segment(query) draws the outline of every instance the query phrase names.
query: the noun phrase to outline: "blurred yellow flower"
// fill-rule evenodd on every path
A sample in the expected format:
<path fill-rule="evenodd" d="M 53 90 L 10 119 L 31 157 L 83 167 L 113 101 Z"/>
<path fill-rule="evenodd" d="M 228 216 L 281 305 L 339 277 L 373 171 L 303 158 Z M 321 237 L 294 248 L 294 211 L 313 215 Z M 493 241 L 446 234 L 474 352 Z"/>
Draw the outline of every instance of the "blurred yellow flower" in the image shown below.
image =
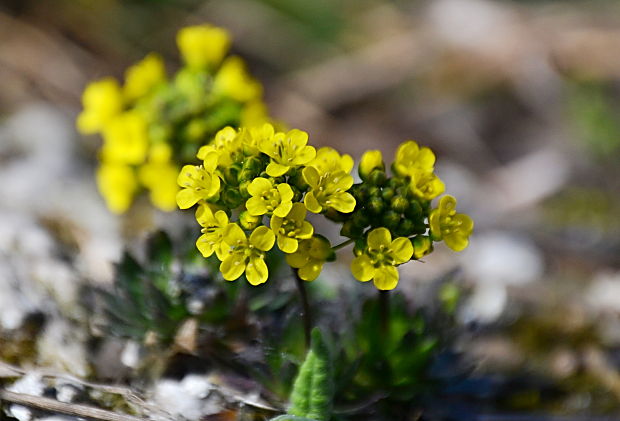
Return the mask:
<path fill-rule="evenodd" d="M 144 59 L 128 68 L 125 73 L 125 83 L 123 87 L 123 93 L 128 100 L 133 101 L 148 94 L 155 86 L 165 81 L 166 77 L 165 67 L 161 56 L 155 53 L 150 53 Z"/>
<path fill-rule="evenodd" d="M 98 187 L 105 201 L 108 208 L 113 212 L 117 214 L 125 212 L 130 206 L 134 195 L 138 187 L 137 181 L 133 169 L 129 166 L 121 164 L 110 163 L 103 163 L 97 170 L 96 175 L 96 179 Z"/>
<path fill-rule="evenodd" d="M 230 44 L 230 38 L 228 32 L 224 29 L 206 24 L 203 25 L 186 27 L 181 29 L 177 34 L 177 45 L 186 64 L 193 69 L 200 70 L 219 65 L 229 48 Z"/>
<path fill-rule="evenodd" d="M 91 83 L 86 87 L 82 95 L 82 102 L 84 109 L 78 116 L 76 124 L 79 131 L 84 134 L 92 134 L 102 131 L 105 126 L 110 120 L 121 112 L 123 108 L 123 99 L 120 84 L 113 78 L 109 77 Z"/>
<path fill-rule="evenodd" d="M 402 237 L 392 240 L 391 235 L 389 230 L 385 228 L 377 228 L 369 232 L 367 239 L 367 244 L 362 254 L 354 258 L 351 265 L 351 270 L 355 278 L 362 282 L 366 282 L 372 279 L 376 287 L 381 290 L 390 290 L 395 288 L 398 282 L 399 277 L 396 266 L 410 260 L 413 254 L 414 250 L 413 246 L 408 238 Z"/>
<path fill-rule="evenodd" d="M 303 203 L 297 202 L 293 204 L 291 209 L 285 217 L 281 217 L 274 215 L 271 219 L 271 227 L 276 235 L 278 248 L 285 253 L 293 253 L 298 250 L 299 241 L 311 238 L 314 231 L 312 224 L 305 220 L 307 211 Z"/>
<path fill-rule="evenodd" d="M 455 251 L 460 251 L 466 248 L 469 242 L 468 238 L 472 234 L 474 225 L 473 221 L 468 215 L 456 213 L 456 199 L 450 195 L 446 195 L 440 199 L 438 208 L 432 210 L 429 217 L 430 233 L 433 240 L 438 241 L 443 240 L 449 248 Z"/>
<path fill-rule="evenodd" d="M 314 281 L 319 275 L 325 262 L 333 258 L 334 253 L 328 240 L 322 236 L 316 235 L 309 239 L 301 240 L 298 247 L 297 251 L 291 254 L 286 254 L 286 261 L 291 267 L 299 269 L 298 274 L 301 279 L 305 281 Z"/>
<path fill-rule="evenodd" d="M 104 162 L 110 162 L 132 164 L 137 165 L 144 162 L 147 154 L 149 141 L 148 136 L 147 123 L 142 114 L 136 111 L 127 111 L 113 118 L 106 126 L 103 131 L 104 142 L 101 151 L 101 157 Z"/>
<path fill-rule="evenodd" d="M 300 130 L 294 129 L 286 133 L 278 132 L 270 139 L 262 139 L 258 144 L 259 150 L 269 156 L 272 159 L 266 169 L 267 174 L 273 177 L 283 176 L 290 168 L 298 166 L 305 165 L 316 157 L 316 148 L 307 145 L 308 139 L 308 134 Z"/>
<path fill-rule="evenodd" d="M 213 85 L 213 94 L 220 96 L 226 96 L 243 103 L 258 99 L 262 94 L 262 85 L 249 75 L 242 59 L 236 56 L 232 56 L 225 59 L 214 78 Z"/>
<path fill-rule="evenodd" d="M 223 260 L 220 266 L 220 270 L 225 280 L 234 280 L 238 278 L 245 272 L 248 282 L 253 285 L 257 285 L 265 282 L 268 277 L 268 268 L 264 260 L 265 252 L 269 250 L 273 247 L 275 240 L 275 236 L 272 230 L 265 226 L 261 226 L 255 229 L 248 239 L 241 228 L 236 223 L 232 223 L 227 226 L 224 233 L 223 240 L 228 246 Z"/>
<path fill-rule="evenodd" d="M 314 167 L 305 167 L 302 173 L 304 180 L 310 187 L 304 198 L 304 203 L 309 211 L 315 213 L 319 213 L 328 209 L 332 208 L 340 212 L 349 213 L 353 211 L 356 203 L 355 199 L 347 190 L 352 186 L 354 181 L 352 176 L 342 171 L 320 174 L 318 170 Z"/>
<path fill-rule="evenodd" d="M 253 180 L 249 185 L 247 189 L 248 193 L 252 196 L 246 201 L 246 207 L 250 215 L 258 216 L 273 213 L 274 216 L 285 217 L 289 212 L 293 206 L 292 201 L 294 194 L 290 186 L 286 183 L 282 183 L 275 186 L 271 180 L 260 177 Z"/>

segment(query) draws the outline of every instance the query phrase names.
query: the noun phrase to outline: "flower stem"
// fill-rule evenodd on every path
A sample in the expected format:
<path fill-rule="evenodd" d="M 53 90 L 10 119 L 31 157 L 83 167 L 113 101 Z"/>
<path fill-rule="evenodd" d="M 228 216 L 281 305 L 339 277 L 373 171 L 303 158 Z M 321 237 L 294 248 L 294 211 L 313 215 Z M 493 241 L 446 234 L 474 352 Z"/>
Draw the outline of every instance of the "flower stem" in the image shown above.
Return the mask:
<path fill-rule="evenodd" d="M 336 251 L 354 242 L 354 240 L 353 239 L 349 239 L 337 245 L 332 247 L 332 251 Z"/>
<path fill-rule="evenodd" d="M 379 294 L 379 305 L 380 321 L 381 333 L 386 340 L 389 336 L 390 332 L 389 333 L 390 325 L 389 327 L 390 307 L 390 300 L 389 291 L 385 290 L 378 290 Z"/>
<path fill-rule="evenodd" d="M 311 340 L 312 318 L 307 292 L 305 286 L 305 281 L 300 278 L 297 270 L 293 269 L 294 274 L 296 282 L 296 286 L 299 292 L 300 297 L 302 304 L 302 315 L 303 319 L 304 331 L 305 343 L 306 349 L 309 349 Z"/>

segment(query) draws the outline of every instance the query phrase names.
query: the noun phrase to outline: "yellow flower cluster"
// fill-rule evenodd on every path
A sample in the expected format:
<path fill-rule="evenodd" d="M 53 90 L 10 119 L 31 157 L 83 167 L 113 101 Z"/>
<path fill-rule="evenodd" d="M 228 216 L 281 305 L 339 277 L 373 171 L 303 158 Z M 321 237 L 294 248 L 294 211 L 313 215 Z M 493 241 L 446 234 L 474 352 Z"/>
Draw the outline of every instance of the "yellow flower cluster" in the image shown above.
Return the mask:
<path fill-rule="evenodd" d="M 205 258 L 215 254 L 221 262 L 220 269 L 225 280 L 236 280 L 244 274 L 250 284 L 257 285 L 267 281 L 269 273 L 265 260 L 266 253 L 276 247 L 286 254 L 287 263 L 298 270 L 300 278 L 307 281 L 316 280 L 326 261 L 333 260 L 334 253 L 328 240 L 316 233 L 313 226 L 307 219 L 308 213 L 322 213 L 335 212 L 345 214 L 352 212 L 356 204 L 354 197 L 348 191 L 354 182 L 350 172 L 353 166 L 352 158 L 328 147 L 317 149 L 308 144 L 308 133 L 294 129 L 287 132 L 276 131 L 271 124 L 266 123 L 259 127 L 235 129 L 227 127 L 219 131 L 212 142 L 200 148 L 197 155 L 203 164 L 197 166 L 185 165 L 178 176 L 178 183 L 181 188 L 176 197 L 178 206 L 184 210 L 198 204 L 196 219 L 202 227 L 202 234 L 197 241 L 197 247 Z"/>
<path fill-rule="evenodd" d="M 257 126 L 269 120 L 262 99 L 262 86 L 247 73 L 244 62 L 238 57 L 226 55 L 230 45 L 230 38 L 226 30 L 208 25 L 184 27 L 178 33 L 177 44 L 185 65 L 172 78 L 167 77 L 163 59 L 155 53 L 148 54 L 145 58 L 127 69 L 123 86 L 114 78 L 109 77 L 93 82 L 86 87 L 82 97 L 83 109 L 76 121 L 77 129 L 84 134 L 102 134 L 103 142 L 99 156 L 100 164 L 96 176 L 98 186 L 110 210 L 116 213 L 123 213 L 131 206 L 134 196 L 143 189 L 148 190 L 153 205 L 165 211 L 175 210 L 178 188 L 176 180 L 181 165 L 194 163 L 198 146 L 207 142 L 223 127 Z M 193 172 L 188 176 L 197 186 L 201 186 L 203 173 L 209 169 L 207 165 L 203 170 Z M 209 187 L 201 195 L 210 193 Z"/>
<path fill-rule="evenodd" d="M 358 168 L 362 182 L 353 186 L 351 191 L 356 201 L 355 210 L 344 220 L 341 234 L 355 241 L 355 257 L 350 267 L 355 278 L 363 282 L 372 280 L 378 289 L 387 290 L 394 289 L 400 279 L 396 267 L 411 260 L 418 260 L 433 252 L 433 241 L 444 241 L 448 247 L 455 251 L 462 251 L 468 244 L 468 238 L 473 230 L 473 221 L 468 215 L 456 213 L 456 199 L 448 195 L 441 198 L 438 208 L 431 209 L 431 201 L 445 191 L 445 185 L 434 173 L 435 155 L 428 147 L 420 147 L 416 142 L 409 140 L 400 145 L 392 165 L 393 177 L 388 177 L 381 152 L 376 150 L 366 152 L 362 157 Z"/>

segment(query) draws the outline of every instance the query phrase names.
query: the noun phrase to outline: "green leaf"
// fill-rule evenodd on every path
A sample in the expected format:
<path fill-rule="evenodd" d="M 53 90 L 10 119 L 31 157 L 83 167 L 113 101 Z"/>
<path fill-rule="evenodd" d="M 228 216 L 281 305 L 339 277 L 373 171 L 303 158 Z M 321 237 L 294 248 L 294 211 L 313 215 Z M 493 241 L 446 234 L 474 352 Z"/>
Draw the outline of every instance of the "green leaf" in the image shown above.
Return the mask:
<path fill-rule="evenodd" d="M 296 379 L 291 393 L 289 414 L 300 417 L 304 417 L 314 419 L 318 421 L 326 421 L 330 419 L 333 393 L 333 376 L 329 351 L 318 328 L 315 328 L 312 332 L 312 344 L 310 349 Z"/>

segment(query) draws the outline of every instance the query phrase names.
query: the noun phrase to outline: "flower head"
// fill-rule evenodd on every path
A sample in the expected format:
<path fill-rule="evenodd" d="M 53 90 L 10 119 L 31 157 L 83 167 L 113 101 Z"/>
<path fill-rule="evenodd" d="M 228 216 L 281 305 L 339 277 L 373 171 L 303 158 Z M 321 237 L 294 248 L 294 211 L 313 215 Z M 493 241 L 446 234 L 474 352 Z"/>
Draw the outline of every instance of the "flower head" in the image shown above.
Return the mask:
<path fill-rule="evenodd" d="M 125 73 L 125 84 L 123 87 L 123 93 L 128 100 L 135 100 L 149 93 L 152 88 L 165 81 L 166 75 L 163 60 L 158 54 L 150 53 L 144 59 L 128 68 Z"/>
<path fill-rule="evenodd" d="M 355 278 L 362 282 L 366 282 L 373 279 L 375 286 L 381 290 L 390 290 L 396 287 L 399 277 L 396 266 L 410 260 L 413 254 L 414 249 L 409 239 L 404 237 L 400 237 L 392 240 L 391 235 L 389 230 L 385 228 L 376 228 L 368 234 L 366 247 L 360 256 L 355 257 L 351 265 L 352 272 Z"/>
<path fill-rule="evenodd" d="M 273 213 L 274 216 L 284 217 L 288 214 L 292 207 L 292 201 L 294 194 L 290 185 L 283 183 L 274 186 L 273 182 L 269 179 L 260 177 L 253 180 L 247 188 L 248 193 L 252 196 L 247 200 L 246 205 L 249 214 L 256 216 Z"/>
<path fill-rule="evenodd" d="M 200 70 L 213 66 L 217 66 L 222 60 L 229 48 L 230 44 L 230 39 L 227 31 L 221 28 L 205 24 L 204 25 L 184 27 L 177 33 L 177 45 L 185 62 L 190 68 Z"/>
<path fill-rule="evenodd" d="M 208 204 L 201 204 L 196 211 L 196 219 L 203 228 L 201 230 L 202 234 L 196 242 L 196 246 L 204 257 L 209 257 L 215 252 L 219 259 L 222 260 L 226 257 L 226 253 L 229 246 L 224 240 L 225 232 L 229 224 L 229 219 L 224 211 L 218 210 L 214 214 Z"/>
<path fill-rule="evenodd" d="M 113 212 L 119 214 L 125 212 L 130 206 L 134 195 L 138 187 L 134 170 L 129 166 L 122 164 L 108 163 L 104 163 L 97 169 L 96 178 L 98 187 L 109 209 Z"/>
<path fill-rule="evenodd" d="M 436 241 L 443 240 L 449 248 L 455 251 L 460 251 L 466 248 L 469 242 L 468 238 L 472 234 L 474 225 L 473 221 L 468 215 L 456 213 L 456 199 L 450 195 L 446 195 L 440 199 L 438 208 L 431 211 L 429 219 L 431 237 Z"/>
<path fill-rule="evenodd" d="M 306 164 L 316 157 L 316 149 L 311 146 L 307 146 L 308 138 L 308 133 L 295 129 L 286 133 L 278 132 L 270 139 L 262 139 L 258 144 L 259 150 L 269 156 L 272 159 L 266 169 L 267 174 L 272 177 L 278 177 L 287 173 L 290 168 Z"/>
<path fill-rule="evenodd" d="M 216 195 L 220 189 L 220 179 L 214 172 L 217 165 L 217 156 L 215 151 L 205 156 L 204 165 L 198 166 L 186 165 L 182 168 L 177 179 L 177 183 L 183 188 L 177 194 L 176 198 L 178 206 L 182 209 L 186 209 L 192 206 L 201 200 L 206 200 Z"/>
<path fill-rule="evenodd" d="M 344 213 L 349 213 L 353 211 L 356 203 L 354 197 L 346 191 L 353 185 L 353 177 L 343 171 L 338 171 L 334 173 L 329 172 L 321 174 L 315 167 L 307 167 L 301 172 L 305 181 L 310 187 L 304 198 L 304 203 L 309 211 L 315 213 L 319 213 L 331 208 Z"/>
<path fill-rule="evenodd" d="M 410 175 L 411 171 L 420 170 L 424 172 L 432 172 L 435 164 L 435 156 L 431 149 L 427 147 L 420 148 L 415 141 L 410 140 L 401 144 L 397 150 L 394 166 L 396 173 L 402 176 Z"/>
<path fill-rule="evenodd" d="M 291 210 L 285 217 L 281 217 L 274 215 L 271 219 L 271 227 L 276 236 L 279 249 L 286 253 L 293 253 L 298 250 L 299 241 L 311 238 L 314 231 L 312 224 L 305 220 L 307 211 L 305 207 L 301 202 L 293 203 Z"/>
<path fill-rule="evenodd" d="M 90 83 L 85 89 L 82 95 L 82 102 L 84 109 L 77 118 L 77 127 L 80 132 L 84 134 L 91 134 L 99 132 L 103 129 L 110 120 L 121 112 L 123 108 L 123 99 L 120 84 L 113 78 L 109 77 Z"/>
<path fill-rule="evenodd" d="M 328 240 L 320 235 L 316 235 L 311 238 L 300 241 L 296 252 L 286 255 L 286 261 L 291 267 L 299 269 L 298 272 L 299 277 L 305 281 L 312 281 L 316 279 L 320 273 L 325 262 L 333 259 L 334 253 Z"/>
<path fill-rule="evenodd" d="M 257 285 L 266 282 L 268 275 L 268 269 L 264 260 L 265 252 L 269 250 L 273 247 L 275 240 L 275 236 L 272 230 L 265 226 L 261 226 L 255 229 L 248 238 L 242 229 L 236 223 L 231 223 L 226 227 L 222 240 L 226 243 L 228 247 L 224 254 L 220 269 L 225 280 L 234 280 L 238 278 L 245 272 L 248 282 L 253 285 Z"/>

